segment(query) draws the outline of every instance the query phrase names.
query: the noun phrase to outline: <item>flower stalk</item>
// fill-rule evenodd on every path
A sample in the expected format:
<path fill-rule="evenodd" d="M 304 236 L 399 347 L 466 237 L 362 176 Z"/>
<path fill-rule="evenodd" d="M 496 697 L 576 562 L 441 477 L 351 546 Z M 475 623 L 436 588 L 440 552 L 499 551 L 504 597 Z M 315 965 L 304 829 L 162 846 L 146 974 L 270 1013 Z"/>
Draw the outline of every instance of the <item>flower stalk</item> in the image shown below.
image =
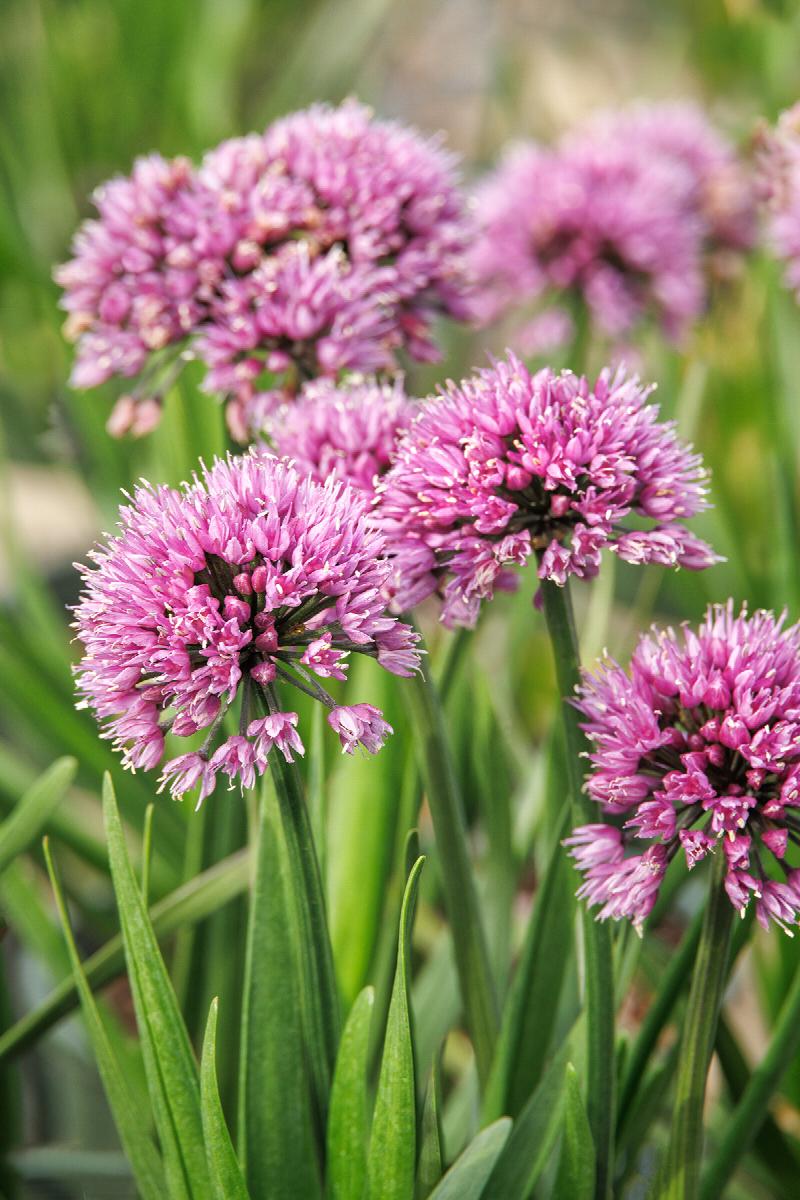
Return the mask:
<path fill-rule="evenodd" d="M 730 960 L 730 944 L 734 910 L 725 892 L 724 882 L 726 867 L 725 855 L 719 850 L 714 858 L 708 899 L 696 957 L 682 1035 L 671 1135 L 657 1193 L 658 1200 L 695 1200 L 699 1193 L 700 1168 L 703 1145 L 703 1109 L 707 1077 Z"/>
<path fill-rule="evenodd" d="M 457 970 L 466 1020 L 474 1048 L 479 1078 L 484 1085 L 489 1077 L 499 1021 L 497 997 L 491 973 L 489 953 L 467 846 L 466 822 L 448 743 L 438 693 L 430 680 L 418 672 L 405 690 L 435 834 L 447 909 L 451 925 Z"/>
<path fill-rule="evenodd" d="M 611 933 L 607 925 L 597 922 L 583 905 L 581 911 L 585 982 L 587 1045 L 587 1110 L 596 1152 L 596 1197 L 609 1196 L 612 1176 L 616 1088 L 614 1054 L 614 987 Z M 569 589 L 543 579 L 541 586 L 544 613 L 554 658 L 566 744 L 567 778 L 574 820 L 579 823 L 591 818 L 591 807 L 584 795 L 582 757 L 587 747 L 580 725 L 580 714 L 570 701 L 580 680 L 580 655 Z"/>

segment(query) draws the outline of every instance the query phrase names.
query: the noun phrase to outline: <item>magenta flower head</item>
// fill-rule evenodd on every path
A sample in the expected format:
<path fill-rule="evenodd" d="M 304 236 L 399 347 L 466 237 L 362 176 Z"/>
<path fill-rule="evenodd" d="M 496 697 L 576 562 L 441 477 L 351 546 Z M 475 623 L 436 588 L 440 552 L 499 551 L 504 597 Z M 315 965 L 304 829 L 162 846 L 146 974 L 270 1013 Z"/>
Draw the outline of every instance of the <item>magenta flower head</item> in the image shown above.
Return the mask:
<path fill-rule="evenodd" d="M 734 614 L 733 603 L 710 608 L 700 629 L 655 631 L 642 637 L 627 672 L 610 660 L 595 674 L 585 673 L 576 702 L 593 749 L 587 791 L 607 816 L 620 816 L 620 822 L 588 825 L 575 830 L 566 842 L 585 880 L 578 894 L 599 909 L 599 918 L 630 919 L 638 930 L 652 908 L 668 864 L 682 850 L 690 870 L 710 852 L 726 856 L 726 894 L 742 916 L 754 897 L 757 918 L 766 929 L 771 920 L 784 928 L 796 924 L 800 906 L 800 872 L 787 866 L 787 845 L 800 839 L 800 769 L 800 626 L 784 629 L 784 618 L 764 612 Z"/>
<path fill-rule="evenodd" d="M 759 132 L 757 149 L 759 190 L 767 220 L 767 233 L 773 253 L 785 266 L 785 283 L 800 299 L 800 103 L 782 113 L 774 129 L 763 129 Z"/>
<path fill-rule="evenodd" d="M 218 461 L 182 490 L 142 485 L 121 513 L 121 532 L 93 554 L 94 566 L 83 571 L 85 589 L 76 610 L 75 626 L 86 653 L 77 668 L 78 690 L 129 767 L 151 769 L 164 760 L 166 732 L 180 739 L 204 732 L 203 744 L 163 763 L 162 780 L 176 797 L 199 785 L 199 802 L 211 792 L 220 771 L 248 788 L 265 769 L 273 746 L 287 757 L 303 751 L 295 713 L 285 708 L 285 687 L 291 685 L 321 701 L 329 710 L 329 721 L 348 753 L 358 744 L 375 753 L 391 728 L 370 705 L 338 706 L 319 680 L 344 678 L 352 651 L 369 655 L 394 674 L 409 675 L 418 667 L 415 632 L 386 613 L 382 593 L 389 571 L 380 534 L 367 524 L 363 497 L 334 479 L 323 486 L 299 475 L 290 464 L 256 450 L 245 457 Z M 227 738 L 220 729 L 224 716 L 236 701 L 239 705 L 239 733 Z"/>
<path fill-rule="evenodd" d="M 407 609 L 435 591 L 444 597 L 444 624 L 474 624 L 482 600 L 491 598 L 496 587 L 510 586 L 508 566 L 525 562 L 533 551 L 539 557 L 539 577 L 563 586 L 570 575 L 588 578 L 596 576 L 604 546 L 628 562 L 704 568 L 718 560 L 708 546 L 684 528 L 683 520 L 706 508 L 706 475 L 697 456 L 679 442 L 673 424 L 658 421 L 659 408 L 646 402 L 652 390 L 622 372 L 603 371 L 594 384 L 567 371 L 557 375 L 549 369 L 533 374 L 513 355 L 426 403 L 398 447 L 395 463 L 379 487 L 375 519 L 385 535 L 394 570 L 392 586 L 396 606 Z M 646 519 L 646 527 L 623 525 L 630 516 Z"/>
<path fill-rule="evenodd" d="M 273 448 L 280 455 L 292 459 L 298 470 L 321 482 L 334 476 L 372 497 L 378 480 L 388 471 L 399 438 L 409 425 L 416 408 L 405 396 L 401 382 L 384 383 L 368 377 L 352 376 L 338 386 L 328 379 L 308 383 L 292 406 L 286 406 L 266 428 Z"/>
<path fill-rule="evenodd" d="M 232 139 L 211 150 L 196 169 L 183 158 L 170 163 L 156 156 L 137 161 L 130 179 L 116 179 L 95 194 L 99 218 L 85 223 L 75 239 L 73 259 L 55 272 L 69 316 L 65 329 L 79 343 L 72 383 L 91 388 L 115 375 L 140 378 L 112 417 L 112 432 L 144 432 L 157 420 L 160 401 L 186 358 L 199 357 L 207 367 L 205 388 L 225 397 L 232 432 L 246 441 L 251 411 L 291 399 L 305 380 L 353 369 L 369 371 L 393 366 L 399 347 L 422 360 L 438 356 L 430 327 L 438 312 L 463 320 L 470 311 L 464 259 L 472 230 L 452 158 L 437 144 L 398 124 L 376 120 L 368 109 L 350 100 L 337 109 L 319 105 L 276 122 L 263 133 Z"/>

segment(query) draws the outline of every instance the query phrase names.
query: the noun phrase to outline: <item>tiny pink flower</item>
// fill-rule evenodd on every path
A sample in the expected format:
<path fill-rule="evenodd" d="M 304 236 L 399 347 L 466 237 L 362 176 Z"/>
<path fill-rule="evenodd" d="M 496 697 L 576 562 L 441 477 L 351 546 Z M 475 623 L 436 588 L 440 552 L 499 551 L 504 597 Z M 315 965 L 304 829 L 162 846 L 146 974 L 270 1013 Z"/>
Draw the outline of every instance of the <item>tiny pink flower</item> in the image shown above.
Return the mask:
<path fill-rule="evenodd" d="M 360 704 L 352 706 L 337 706 L 328 715 L 328 722 L 340 738 L 343 752 L 352 754 L 358 744 L 370 753 L 374 754 L 381 748 L 387 736 L 393 732 L 391 727 L 382 717 L 380 711 L 368 704 Z"/>

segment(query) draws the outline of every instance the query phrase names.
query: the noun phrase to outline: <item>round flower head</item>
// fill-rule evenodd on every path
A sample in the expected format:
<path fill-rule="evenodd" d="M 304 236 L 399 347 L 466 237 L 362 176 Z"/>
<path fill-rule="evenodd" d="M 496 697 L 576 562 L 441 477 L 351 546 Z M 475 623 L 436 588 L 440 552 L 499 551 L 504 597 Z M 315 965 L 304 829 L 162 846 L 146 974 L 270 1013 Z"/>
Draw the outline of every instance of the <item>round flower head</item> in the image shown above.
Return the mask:
<path fill-rule="evenodd" d="M 75 240 L 73 260 L 56 271 L 70 315 L 65 331 L 79 342 L 72 382 L 79 387 L 92 387 L 115 375 L 140 376 L 139 384 L 117 407 L 110 426 L 113 432 L 145 432 L 157 419 L 161 398 L 185 358 L 199 356 L 208 367 L 205 389 L 224 395 L 234 435 L 245 436 L 251 408 L 280 403 L 294 395 L 303 381 L 347 369 L 372 370 L 394 365 L 394 353 L 401 345 L 417 358 L 437 357 L 430 322 L 437 311 L 462 319 L 469 313 L 463 262 L 471 231 L 451 156 L 409 128 L 375 119 L 369 110 L 350 100 L 337 109 L 319 105 L 272 124 L 264 133 L 228 140 L 207 154 L 196 170 L 184 159 L 169 163 L 155 156 L 137 161 L 130 179 L 116 179 L 95 195 L 100 219 L 85 223 Z"/>
<path fill-rule="evenodd" d="M 600 909 L 599 918 L 628 918 L 639 928 L 653 907 L 667 865 L 682 850 L 690 870 L 711 851 L 726 856 L 725 888 L 732 904 L 743 915 L 753 897 L 759 922 L 766 928 L 771 920 L 784 928 L 796 924 L 800 906 L 800 873 L 785 862 L 789 843 L 800 840 L 800 751 L 800 626 L 784 629 L 784 619 L 765 612 L 734 614 L 733 603 L 710 608 L 700 629 L 655 631 L 641 638 L 628 671 L 609 661 L 595 674 L 585 674 L 576 702 L 593 748 L 587 791 L 606 814 L 622 816 L 620 824 L 600 823 L 577 828 L 567 842 L 585 880 L 578 894 Z"/>
<path fill-rule="evenodd" d="M 800 299 L 800 103 L 782 113 L 774 130 L 760 130 L 758 142 L 758 179 L 760 194 L 765 207 L 769 240 L 775 256 L 785 264 L 785 283 Z"/>
<path fill-rule="evenodd" d="M 705 508 L 706 476 L 698 457 L 678 441 L 673 423 L 659 422 L 657 406 L 646 403 L 652 389 L 619 371 L 604 371 L 593 385 L 567 371 L 557 375 L 548 369 L 532 375 L 514 355 L 425 403 L 397 450 L 395 463 L 379 487 L 375 519 L 385 535 L 394 570 L 392 585 L 395 603 L 405 609 L 437 590 L 444 596 L 443 620 L 447 624 L 474 624 L 481 601 L 509 582 L 507 567 L 538 553 L 540 578 L 563 585 L 569 575 L 596 576 L 603 546 L 630 562 L 703 568 L 717 560 L 708 546 L 686 530 L 680 522 Z M 629 528 L 620 523 L 633 514 L 648 521 Z"/>
<path fill-rule="evenodd" d="M 207 731 L 201 746 L 164 763 L 161 779 L 176 797 L 199 784 L 199 801 L 211 792 L 220 771 L 248 786 L 265 768 L 273 745 L 288 758 L 303 751 L 295 713 L 284 709 L 284 686 L 292 685 L 323 702 L 344 749 L 351 752 L 357 743 L 374 753 L 391 730 L 378 711 L 367 705 L 339 708 L 319 680 L 345 677 L 350 652 L 369 654 L 393 674 L 408 675 L 418 666 L 415 632 L 386 613 L 382 593 L 388 573 L 381 536 L 366 521 L 363 497 L 335 479 L 323 486 L 299 475 L 290 464 L 265 453 L 254 453 L 218 462 L 182 490 L 142 485 L 121 513 L 121 533 L 92 554 L 94 566 L 83 571 L 85 588 L 76 610 L 75 626 L 86 653 L 77 668 L 78 690 L 130 767 L 152 768 L 164 760 L 166 731 L 180 738 Z M 235 701 L 239 701 L 239 734 L 226 738 L 221 729 L 222 719 Z"/>
<path fill-rule="evenodd" d="M 415 409 L 405 395 L 400 382 L 382 383 L 370 378 L 352 377 L 339 386 L 328 380 L 321 380 L 307 384 L 295 403 L 283 409 L 266 428 L 273 447 L 278 454 L 292 459 L 299 471 L 321 482 L 332 476 L 349 484 L 371 496 L 379 479 L 389 468 L 399 437 L 410 423 Z"/>

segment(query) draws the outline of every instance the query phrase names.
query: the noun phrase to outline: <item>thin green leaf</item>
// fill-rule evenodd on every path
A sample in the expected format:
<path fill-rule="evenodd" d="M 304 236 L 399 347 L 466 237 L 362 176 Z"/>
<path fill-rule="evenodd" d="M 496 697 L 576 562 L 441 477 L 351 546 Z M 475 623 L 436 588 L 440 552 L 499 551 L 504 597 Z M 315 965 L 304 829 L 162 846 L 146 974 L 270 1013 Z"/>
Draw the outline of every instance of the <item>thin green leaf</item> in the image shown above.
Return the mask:
<path fill-rule="evenodd" d="M 23 796 L 11 814 L 0 826 L 0 875 L 11 862 L 37 839 L 52 813 L 60 802 L 73 780 L 77 769 L 77 763 L 74 758 L 66 757 L 58 760 L 36 780 Z"/>
<path fill-rule="evenodd" d="M 130 1164 L 142 1200 L 163 1200 L 165 1189 L 164 1169 L 155 1145 L 142 1118 L 142 1114 L 128 1086 L 124 1072 L 113 1050 L 91 989 L 85 975 L 72 931 L 65 900 L 55 869 L 47 840 L 44 841 L 44 853 L 60 919 L 82 1005 L 85 1023 L 94 1055 L 124 1151 Z"/>
<path fill-rule="evenodd" d="M 105 776 L 103 790 L 103 806 L 112 875 L 120 916 L 123 942 L 157 1132 L 161 1144 L 168 1189 L 171 1197 L 204 1200 L 211 1193 L 200 1110 L 200 1092 L 197 1066 L 171 983 L 129 859 L 122 826 L 110 777 Z"/>
<path fill-rule="evenodd" d="M 497 1162 L 481 1200 L 527 1200 L 533 1188 L 545 1167 L 560 1130 L 562 1120 L 567 1049 L 565 1045 L 548 1068 L 536 1090 L 515 1122 L 510 1137 Z"/>
<path fill-rule="evenodd" d="M 512 1123 L 511 1118 L 503 1117 L 481 1131 L 466 1148 L 430 1195 L 430 1200 L 480 1200 L 485 1194 L 486 1185 L 511 1133 Z"/>
<path fill-rule="evenodd" d="M 421 856 L 414 865 L 407 882 L 401 911 L 395 979 L 386 1032 L 375 1106 L 368 1162 L 369 1192 L 370 1200 L 408 1200 L 414 1194 L 416 1151 L 416 1117 L 414 1059 L 411 1029 L 409 976 L 410 970 L 411 937 L 419 879 L 425 859 Z"/>
<path fill-rule="evenodd" d="M 591 1131 L 575 1068 L 568 1062 L 566 1070 L 566 1080 L 563 1137 L 558 1172 L 551 1200 L 592 1200 L 595 1177 L 595 1154 Z"/>
<path fill-rule="evenodd" d="M 374 1005 L 374 988 L 366 987 L 359 995 L 354 1003 L 342 1034 L 332 1086 L 327 1133 L 327 1195 L 330 1200 L 363 1200 L 367 1177 L 367 1154 L 370 1115 L 367 1088 L 367 1072 L 370 1030 Z"/>
<path fill-rule="evenodd" d="M 203 1132 L 205 1137 L 207 1159 L 215 1200 L 249 1200 L 249 1194 L 231 1140 L 221 1105 L 216 1072 L 216 1033 L 218 1001 L 215 997 L 210 1007 L 201 1060 L 201 1108 Z"/>
<path fill-rule="evenodd" d="M 239 1154 L 251 1194 L 276 1200 L 293 1200 L 300 1196 L 313 1200 L 321 1194 L 320 1174 L 312 1124 L 312 1093 L 307 1071 L 301 1012 L 299 950 L 293 943 L 296 922 L 292 903 L 290 869 L 279 807 L 273 788 L 263 787 L 256 867 L 249 921 L 242 1018 L 242 1034 L 240 1059 Z"/>
<path fill-rule="evenodd" d="M 429 1195 L 442 1177 L 444 1158 L 440 1115 L 442 1106 L 441 1089 L 440 1055 L 436 1054 L 428 1080 L 420 1125 L 420 1144 L 419 1159 L 417 1168 L 416 1193 L 417 1200 L 425 1200 Z"/>
<path fill-rule="evenodd" d="M 155 904 L 149 913 L 154 932 L 162 940 L 183 925 L 201 920 L 220 909 L 232 899 L 245 891 L 249 882 L 249 852 L 241 851 L 224 860 Z M 78 993 L 74 979 L 70 977 L 63 980 L 37 1008 L 20 1019 L 0 1037 L 0 1062 L 21 1053 L 61 1019 L 73 1011 L 78 1003 Z M 123 972 L 125 964 L 122 935 L 113 937 L 83 964 L 84 973 L 93 991 L 105 985 Z M 0 880 L 0 892 L 6 904 L 9 900 L 3 893 L 5 880 Z"/>

